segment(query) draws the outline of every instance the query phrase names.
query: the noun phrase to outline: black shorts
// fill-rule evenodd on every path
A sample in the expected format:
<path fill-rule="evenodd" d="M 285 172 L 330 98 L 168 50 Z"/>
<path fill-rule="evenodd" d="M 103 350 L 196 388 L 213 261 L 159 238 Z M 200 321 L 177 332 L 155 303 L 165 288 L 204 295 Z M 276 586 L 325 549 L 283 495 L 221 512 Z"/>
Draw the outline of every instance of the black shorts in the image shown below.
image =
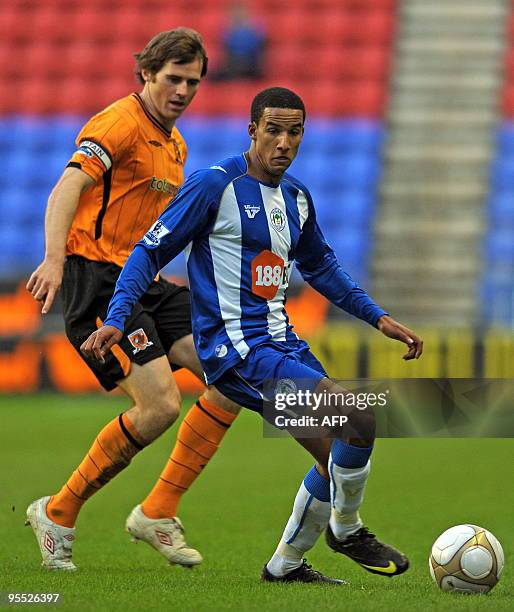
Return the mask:
<path fill-rule="evenodd" d="M 147 291 L 135 306 L 125 325 L 125 332 L 118 349 L 106 356 L 104 364 L 92 359 L 85 358 L 79 350 L 81 345 L 104 321 L 107 311 L 121 268 L 114 264 L 91 261 L 79 256 L 69 256 L 65 261 L 62 285 L 62 295 L 66 335 L 102 385 L 107 390 L 115 389 L 117 383 L 128 374 L 131 362 L 141 365 L 167 354 L 175 341 L 191 333 L 190 297 L 188 288 L 171 283 L 162 278 L 152 283 Z M 172 364 L 172 370 L 180 367 Z"/>

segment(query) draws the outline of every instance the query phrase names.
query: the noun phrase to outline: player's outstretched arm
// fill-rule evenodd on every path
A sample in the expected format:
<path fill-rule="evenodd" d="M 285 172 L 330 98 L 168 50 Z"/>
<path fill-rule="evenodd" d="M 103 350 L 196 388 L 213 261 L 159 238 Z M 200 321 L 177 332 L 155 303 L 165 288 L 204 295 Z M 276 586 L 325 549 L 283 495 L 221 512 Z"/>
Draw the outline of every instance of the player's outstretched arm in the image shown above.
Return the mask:
<path fill-rule="evenodd" d="M 45 218 L 45 258 L 32 274 L 26 287 L 36 300 L 42 302 L 42 313 L 46 314 L 50 309 L 62 281 L 66 241 L 79 201 L 81 193 L 91 186 L 95 181 L 84 172 L 76 168 L 71 167 L 66 169 L 53 190 L 49 198 Z"/>
<path fill-rule="evenodd" d="M 110 325 L 105 325 L 94 331 L 80 347 L 81 352 L 87 357 L 90 358 L 95 359 L 103 363 L 105 360 L 105 355 L 111 350 L 112 346 L 119 343 L 122 338 L 123 334 L 118 328 Z"/>
<path fill-rule="evenodd" d="M 377 322 L 378 329 L 387 337 L 401 341 L 408 346 L 409 350 L 402 358 L 405 360 L 419 359 L 423 351 L 423 341 L 411 330 L 387 315 L 383 315 Z"/>

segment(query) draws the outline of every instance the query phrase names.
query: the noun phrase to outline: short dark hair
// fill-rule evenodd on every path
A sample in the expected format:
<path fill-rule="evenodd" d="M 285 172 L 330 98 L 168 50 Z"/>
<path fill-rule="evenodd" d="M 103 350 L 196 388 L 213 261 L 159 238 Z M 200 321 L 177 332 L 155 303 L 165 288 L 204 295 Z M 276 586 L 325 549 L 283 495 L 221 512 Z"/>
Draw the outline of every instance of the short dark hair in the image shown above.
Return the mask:
<path fill-rule="evenodd" d="M 304 104 L 301 98 L 295 93 L 287 88 L 277 87 L 273 87 L 264 90 L 258 93 L 253 100 L 251 107 L 251 121 L 258 124 L 263 114 L 264 108 L 280 108 L 297 109 L 303 111 L 303 121 L 305 121 L 306 113 Z"/>
<path fill-rule="evenodd" d="M 201 76 L 203 77 L 207 74 L 208 60 L 201 35 L 195 30 L 184 27 L 179 27 L 172 30 L 161 32 L 152 38 L 141 52 L 133 54 L 137 64 L 135 73 L 140 82 L 144 84 L 142 73 L 143 68 L 155 75 L 163 67 L 165 63 L 171 60 L 179 64 L 184 64 L 192 62 L 198 57 L 202 60 L 202 69 Z"/>

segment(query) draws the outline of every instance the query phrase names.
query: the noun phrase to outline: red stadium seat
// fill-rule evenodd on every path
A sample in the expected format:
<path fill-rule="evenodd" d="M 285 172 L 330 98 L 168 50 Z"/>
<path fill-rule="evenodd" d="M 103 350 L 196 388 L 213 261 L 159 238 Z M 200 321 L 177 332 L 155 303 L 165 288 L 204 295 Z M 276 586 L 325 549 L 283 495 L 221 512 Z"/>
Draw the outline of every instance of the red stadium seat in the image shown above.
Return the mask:
<path fill-rule="evenodd" d="M 385 92 L 384 88 L 373 82 L 346 81 L 336 82 L 332 80 L 318 81 L 310 87 L 305 88 L 303 96 L 309 113 L 326 115 L 330 116 L 379 117 L 383 111 L 385 99 Z"/>
<path fill-rule="evenodd" d="M 77 77 L 91 81 L 91 85 L 94 86 L 94 79 L 100 76 L 106 76 L 110 74 L 112 70 L 112 57 L 110 52 L 96 44 L 89 41 L 78 40 L 67 47 L 66 53 L 61 64 L 63 71 L 63 75 L 70 78 Z"/>
<path fill-rule="evenodd" d="M 27 31 L 26 24 L 22 22 L 20 14 L 13 6 L 4 6 L 0 12 L 0 40 L 4 42 L 8 41 L 25 40 L 30 36 Z"/>
<path fill-rule="evenodd" d="M 344 6 L 349 9 L 364 10 L 381 10 L 386 11 L 391 13 L 395 11 L 398 1 L 399 0 L 344 0 Z"/>
<path fill-rule="evenodd" d="M 116 25 L 116 14 L 106 6 L 97 7 L 86 4 L 80 13 L 74 13 L 72 25 L 74 30 L 74 38 L 77 39 L 77 32 L 82 33 L 82 38 L 97 43 L 111 43 L 116 42 L 119 38 L 119 34 Z"/>
<path fill-rule="evenodd" d="M 50 79 L 62 73 L 62 61 L 66 54 L 66 51 L 63 55 L 63 47 L 45 39 L 40 39 L 29 45 L 27 45 L 20 54 L 21 61 L 20 65 L 27 78 L 35 78 Z"/>
<path fill-rule="evenodd" d="M 111 76 L 105 79 L 97 79 L 94 84 L 89 83 L 80 78 L 71 78 L 65 81 L 62 86 L 62 92 L 59 98 L 56 102 L 54 112 L 63 112 L 77 114 L 91 115 L 98 112 L 115 100 L 127 95 L 132 89 L 128 86 L 126 78 L 118 79 Z"/>
<path fill-rule="evenodd" d="M 112 26 L 113 34 L 110 41 L 115 44 L 132 42 L 139 50 L 158 32 L 176 27 L 177 23 L 172 24 L 164 23 L 162 16 L 159 11 L 145 10 L 141 7 L 135 7 L 131 5 L 120 7 L 116 14 L 115 22 Z"/>
<path fill-rule="evenodd" d="M 361 10 L 352 12 L 353 26 L 347 33 L 348 39 L 360 44 L 368 43 L 375 44 L 390 44 L 393 37 L 395 21 L 394 15 L 389 12 L 383 11 L 366 11 Z"/>
<path fill-rule="evenodd" d="M 281 45 L 276 45 L 273 53 L 268 56 L 268 61 L 266 69 L 266 73 L 273 78 L 280 78 L 284 77 L 290 79 L 301 78 L 305 67 L 303 63 L 303 56 L 304 50 L 301 45 L 295 42 L 291 42 Z M 309 57 L 310 63 L 315 63 L 314 59 Z"/>
<path fill-rule="evenodd" d="M 213 41 L 219 45 L 221 42 L 221 38 L 228 24 L 228 20 L 223 12 L 216 10 L 204 10 L 193 16 L 189 16 L 182 25 L 186 24 L 200 32 L 205 41 L 210 40 L 212 45 Z"/>
<path fill-rule="evenodd" d="M 77 37 L 77 32 L 81 30 L 76 29 L 76 23 L 79 13 L 73 6 L 69 7 L 64 4 L 60 6 L 50 4 L 46 6 L 42 6 L 35 10 L 34 14 L 30 20 L 34 34 L 36 40 L 51 42 L 62 41 L 70 41 Z"/>
<path fill-rule="evenodd" d="M 504 116 L 511 119 L 514 118 L 514 82 L 510 81 L 504 87 L 501 101 L 502 111 Z"/>
<path fill-rule="evenodd" d="M 0 40 L 0 78 L 5 79 L 6 83 L 12 78 L 19 74 L 22 66 L 21 59 L 21 55 L 25 47 L 23 44 L 15 44 L 14 42 L 2 37 Z M 1 92 L 4 93 L 6 89 L 2 88 Z"/>
<path fill-rule="evenodd" d="M 511 43 L 514 39 L 514 5 L 513 3 L 512 11 L 510 15 L 508 16 L 507 20 L 507 30 L 506 32 L 507 38 Z"/>
<path fill-rule="evenodd" d="M 284 11 L 281 5 L 281 13 L 277 12 L 273 14 L 273 19 L 266 18 L 266 26 L 269 40 L 275 44 L 293 42 L 300 43 L 305 40 L 306 19 L 303 11 L 295 10 L 290 12 Z"/>
<path fill-rule="evenodd" d="M 26 78 L 20 82 L 17 87 L 18 95 L 17 112 L 31 114 L 46 114 L 55 112 L 59 105 L 62 91 L 60 81 L 55 79 L 46 79 L 37 77 L 35 78 Z"/>
<path fill-rule="evenodd" d="M 196 113 L 200 113 L 220 115 L 241 114 L 248 114 L 248 110 L 254 95 L 262 87 L 242 81 L 231 83 L 219 83 L 205 82 L 201 87 L 193 103 L 192 111 Z"/>
<path fill-rule="evenodd" d="M 4 74 L 0 74 L 0 89 L 1 93 L 0 98 L 0 114 L 6 114 L 23 113 L 24 111 L 20 103 L 20 93 L 19 86 L 22 81 L 15 76 L 11 78 L 6 78 Z"/>
<path fill-rule="evenodd" d="M 353 28 L 353 23 L 351 14 L 347 11 L 336 8 L 320 12 L 318 27 L 320 32 L 320 40 L 325 45 L 334 44 L 339 45 L 345 41 L 348 37 Z"/>
<path fill-rule="evenodd" d="M 308 115 L 316 115 L 320 114 L 332 116 L 345 114 L 345 109 L 346 99 L 344 94 L 342 94 L 343 86 L 332 80 L 324 81 L 320 80 L 303 89 L 302 97 L 305 103 Z"/>
<path fill-rule="evenodd" d="M 355 116 L 361 116 L 378 118 L 382 116 L 384 112 L 387 99 L 387 89 L 384 83 L 373 81 L 355 81 L 349 85 L 350 94 L 348 99 L 347 114 Z"/>
<path fill-rule="evenodd" d="M 176 2 L 167 4 L 161 8 L 158 14 L 158 23 L 160 24 L 155 33 L 160 29 L 163 31 L 166 30 L 181 26 L 186 26 L 193 27 L 191 20 L 193 16 L 191 11 L 177 3 Z"/>
<path fill-rule="evenodd" d="M 362 79 L 381 80 L 387 78 L 390 58 L 390 50 L 385 47 L 361 47 L 349 46 L 343 47 L 325 46 L 319 50 L 317 63 L 320 77 L 326 78 L 343 79 L 353 78 Z"/>
<path fill-rule="evenodd" d="M 511 46 L 506 52 L 505 61 L 505 79 L 509 79 L 509 80 L 514 78 L 514 47 Z"/>

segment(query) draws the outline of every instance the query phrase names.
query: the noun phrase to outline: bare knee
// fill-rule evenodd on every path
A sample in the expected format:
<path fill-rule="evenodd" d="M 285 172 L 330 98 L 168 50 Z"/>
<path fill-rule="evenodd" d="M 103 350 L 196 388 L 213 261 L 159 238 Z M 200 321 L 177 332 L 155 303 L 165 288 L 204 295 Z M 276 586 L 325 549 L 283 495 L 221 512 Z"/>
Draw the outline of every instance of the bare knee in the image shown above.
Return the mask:
<path fill-rule="evenodd" d="M 179 390 L 172 387 L 160 386 L 147 394 L 143 392 L 133 399 L 135 403 L 128 413 L 129 417 L 135 420 L 134 424 L 147 443 L 151 441 L 159 436 L 175 422 L 179 415 L 181 400 Z"/>
<path fill-rule="evenodd" d="M 207 389 L 204 394 L 205 400 L 212 402 L 217 406 L 230 413 L 236 415 L 240 413 L 241 407 L 237 404 L 219 392 L 213 385 L 209 385 Z"/>
<path fill-rule="evenodd" d="M 180 413 L 181 401 L 180 393 L 177 387 L 168 386 L 157 390 L 146 399 L 140 401 L 141 409 L 147 414 L 149 418 L 162 422 L 169 426 L 177 419 Z"/>
<path fill-rule="evenodd" d="M 345 441 L 354 446 L 361 447 L 369 447 L 373 445 L 376 433 L 376 420 L 375 415 L 372 409 L 370 407 L 365 411 L 353 411 L 350 415 L 351 432 L 345 437 Z"/>

